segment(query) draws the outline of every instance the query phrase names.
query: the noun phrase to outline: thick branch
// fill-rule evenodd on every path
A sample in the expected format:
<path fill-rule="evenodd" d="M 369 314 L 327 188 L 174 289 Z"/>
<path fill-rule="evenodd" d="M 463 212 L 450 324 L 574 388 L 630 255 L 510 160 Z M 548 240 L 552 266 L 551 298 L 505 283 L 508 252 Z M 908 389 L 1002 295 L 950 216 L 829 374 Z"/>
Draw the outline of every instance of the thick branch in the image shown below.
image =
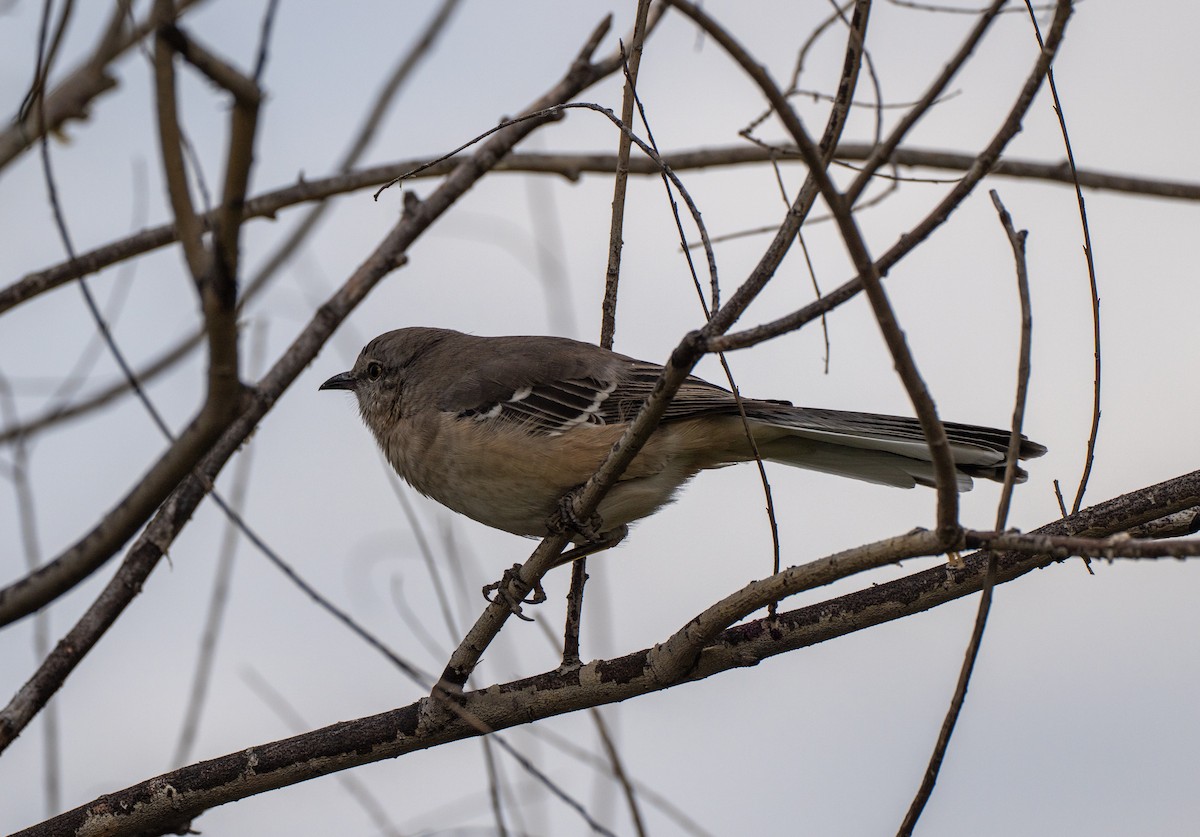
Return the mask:
<path fill-rule="evenodd" d="M 192 765 L 127 788 L 18 833 L 22 837 L 77 834 L 128 835 L 144 832 L 161 833 L 185 824 L 209 808 L 325 774 L 479 735 L 479 726 L 463 719 L 469 715 L 494 731 L 585 708 L 617 702 L 671 686 L 655 677 L 652 665 L 653 649 L 644 649 L 619 658 L 592 662 L 575 671 L 556 671 L 464 694 L 462 715 L 439 715 L 445 723 L 426 726 L 428 699 L 392 711 L 339 724 Z M 941 566 L 834 599 L 725 630 L 702 653 L 687 678 L 693 681 L 920 612 L 980 590 L 989 555 L 981 553 L 965 557 L 965 569 L 952 572 Z M 1042 527 L 1035 535 L 1103 537 L 1200 504 L 1200 470 L 1115 499 Z M 997 582 L 1008 582 L 1057 560 L 1048 556 L 1006 552 L 997 555 Z"/>

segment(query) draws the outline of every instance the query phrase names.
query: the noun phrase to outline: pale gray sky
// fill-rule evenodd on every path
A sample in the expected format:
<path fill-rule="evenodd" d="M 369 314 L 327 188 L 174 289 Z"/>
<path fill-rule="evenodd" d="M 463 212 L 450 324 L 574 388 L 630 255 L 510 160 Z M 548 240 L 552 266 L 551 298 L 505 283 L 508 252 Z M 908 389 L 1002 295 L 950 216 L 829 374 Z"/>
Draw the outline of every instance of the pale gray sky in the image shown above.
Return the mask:
<path fill-rule="evenodd" d="M 1199 818 L 1199 566 L 1175 562 L 1097 563 L 1091 578 L 1075 560 L 1000 587 L 965 711 L 919 834 L 1190 834 Z M 247 520 L 308 579 L 421 667 L 441 669 L 396 611 L 395 589 L 442 645 L 450 646 L 415 540 L 351 399 L 315 389 L 349 364 L 365 339 L 401 325 L 437 325 L 483 334 L 558 333 L 597 338 L 612 186 L 607 178 L 524 180 L 501 173 L 487 178 L 410 250 L 410 264 L 383 281 L 274 410 L 254 438 Z M 953 688 L 978 601 L 974 598 L 678 689 L 606 708 L 631 773 L 715 833 L 875 835 L 894 832 L 920 779 Z M 1091 413 L 1091 316 L 1075 195 L 1065 187 L 991 178 L 928 243 L 891 272 L 886 286 L 944 419 L 1004 426 L 1010 419 L 1019 323 L 1011 254 L 985 190 L 996 187 L 1028 239 L 1036 333 L 1027 434 L 1050 447 L 1016 497 L 1010 524 L 1026 530 L 1058 517 L 1052 480 L 1075 492 Z M 1086 193 L 1102 300 L 1105 376 L 1103 424 L 1088 501 L 1096 502 L 1196 469 L 1199 284 L 1192 252 L 1200 208 L 1183 202 Z M 224 523 L 206 503 L 137 600 L 60 693 L 66 809 L 170 769 Z M 1197 11 L 1189 4 L 1080 3 L 1055 70 L 1078 163 L 1085 168 L 1198 182 Z M 413 702 L 421 693 L 243 544 L 195 759 L 220 755 L 292 733 L 246 682 L 251 668 L 288 697 L 312 728 Z M 770 570 L 770 540 L 753 467 L 705 474 L 616 551 L 591 561 L 584 658 L 623 654 L 660 641 L 713 601 Z M 520 109 L 558 79 L 592 27 L 610 8 L 623 35 L 636 3 L 468 2 L 395 104 L 367 158 L 372 164 L 446 152 Z M 437 3 L 328 3 L 282 2 L 271 44 L 252 193 L 329 174 L 383 78 Z M 72 237 L 81 252 L 166 219 L 147 60 L 133 52 L 116 65 L 120 86 L 50 149 Z M 36 442 L 31 461 L 41 546 L 48 557 L 74 541 L 150 464 L 162 446 L 142 408 L 129 401 L 87 424 L 66 425 Z M 903 413 L 910 407 L 863 298 L 831 317 L 832 361 L 826 377 L 818 328 L 730 357 L 743 393 L 818 406 Z M 718 47 L 672 15 L 647 44 L 639 87 L 661 149 L 735 144 L 763 100 Z M 701 317 L 658 180 L 641 179 L 631 189 L 617 349 L 659 362 Z M 897 491 L 777 467 L 770 470 L 787 564 L 933 523 L 934 493 Z M 393 188 L 376 203 L 367 192 L 344 196 L 301 254 L 244 315 L 272 361 L 395 222 L 401 193 Z M 405 833 L 490 827 L 480 743 L 471 741 L 355 770 Z M 997 129 L 1036 50 L 1027 17 L 1002 19 L 947 99 L 919 124 L 910 144 L 972 153 Z M 22 415 L 34 415 L 94 338 L 78 289 L 66 286 L 2 316 L 0 370 L 13 383 Z M 102 303 L 129 288 L 114 329 L 123 350 L 142 361 L 197 322 L 195 295 L 175 249 L 90 278 Z M 876 4 L 867 41 L 888 102 L 911 102 L 943 64 L 972 19 Z M 379 833 L 333 777 L 216 808 L 195 824 L 206 833 Z M 34 153 L 0 174 L 0 285 L 64 259 Z M 462 555 L 461 624 L 482 609 L 476 591 L 534 546 L 412 498 L 437 552 Z M 713 235 L 778 222 L 781 212 L 774 173 L 762 167 L 682 173 Z M 798 48 L 828 3 L 704 3 L 784 83 Z M 0 759 L 0 832 L 42 820 L 40 725 L 36 721 Z M 615 790 L 525 730 L 506 735 L 619 835 L 632 832 Z M 254 60 L 262 4 L 212 0 L 186 20 L 188 29 L 245 68 Z M 184 118 L 211 190 L 219 184 L 228 110 L 224 97 L 183 71 Z M 40 5 L 24 0 L 0 20 L 0 100 L 14 113 L 31 75 Z M 481 684 L 554 669 L 559 658 L 535 626 L 510 623 L 485 659 Z M 894 198 L 857 216 L 870 247 L 880 253 L 945 194 L 947 184 L 906 183 Z M 529 834 L 586 834 L 581 820 L 501 756 L 505 773 L 532 801 L 519 814 Z M 602 116 L 576 110 L 525 147 L 612 152 L 617 136 Z M 1064 149 L 1048 96 L 1041 95 L 1010 154 L 1055 163 Z M 743 322 L 770 320 L 812 297 L 797 251 Z M 35 668 L 29 620 L 0 632 L 0 700 L 6 701 Z M 148 390 L 177 428 L 203 397 L 200 359 Z M 253 272 L 302 213 L 294 209 L 245 226 L 245 272 Z M 851 274 L 832 226 L 812 226 L 806 237 L 824 288 Z M 766 240 L 753 236 L 717 248 L 726 296 L 755 262 Z M 4 583 L 25 573 L 9 481 L 0 486 Z M 111 564 L 51 609 L 52 637 L 60 638 L 112 574 Z M 841 34 L 820 41 L 801 86 L 828 91 L 841 67 Z M 79 3 L 60 67 L 86 51 L 110 4 Z M 846 581 L 786 603 L 790 608 L 934 565 L 933 558 Z M 963 498 L 964 524 L 989 528 L 999 488 L 987 484 Z M 598 752 L 593 726 L 582 714 L 539 724 Z M 546 306 L 537 248 L 560 260 L 559 307 Z M 552 574 L 541 614 L 558 632 L 568 573 Z M 620 86 L 610 79 L 581 97 L 619 110 Z M 561 242 L 533 223 L 532 201 L 559 218 Z M 96 347 L 90 386 L 114 379 L 114 363 Z M 678 834 L 677 826 L 647 804 L 650 834 Z M 867 112 L 852 119 L 847 139 L 871 139 Z M 825 104 L 800 101 L 807 125 L 822 125 Z M 783 172 L 793 190 L 803 173 L 793 165 Z"/>

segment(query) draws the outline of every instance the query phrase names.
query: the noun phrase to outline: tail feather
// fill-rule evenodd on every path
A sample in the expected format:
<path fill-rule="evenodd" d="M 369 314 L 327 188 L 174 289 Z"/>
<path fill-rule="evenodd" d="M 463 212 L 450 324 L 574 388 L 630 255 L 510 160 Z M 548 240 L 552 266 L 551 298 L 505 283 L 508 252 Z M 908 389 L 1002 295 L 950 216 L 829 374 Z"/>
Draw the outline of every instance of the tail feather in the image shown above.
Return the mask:
<path fill-rule="evenodd" d="M 765 458 L 791 465 L 899 487 L 935 484 L 931 456 L 918 420 L 912 418 L 796 407 L 767 403 L 755 403 L 746 410 L 757 426 L 760 450 Z M 972 488 L 972 476 L 1003 481 L 1010 431 L 956 423 L 944 424 L 958 475 L 958 489 L 963 492 Z M 1022 437 L 1019 458 L 1035 458 L 1047 452 L 1044 446 Z M 1015 479 L 1022 483 L 1027 477 L 1026 472 L 1018 467 Z M 763 432 L 767 427 L 776 432 Z"/>

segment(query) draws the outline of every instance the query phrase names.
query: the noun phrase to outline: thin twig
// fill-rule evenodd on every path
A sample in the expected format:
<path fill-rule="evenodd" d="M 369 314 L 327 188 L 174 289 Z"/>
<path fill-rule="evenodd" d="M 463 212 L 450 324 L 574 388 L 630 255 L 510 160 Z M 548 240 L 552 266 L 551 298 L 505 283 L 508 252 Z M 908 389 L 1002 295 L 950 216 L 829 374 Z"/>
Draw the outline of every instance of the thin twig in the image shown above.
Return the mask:
<path fill-rule="evenodd" d="M 597 709 L 592 709 L 589 713 L 595 725 L 614 777 L 622 788 L 629 809 L 635 832 L 640 837 L 645 837 L 646 832 L 636 794 L 633 784 L 627 775 L 615 743 L 601 712 Z"/>
<path fill-rule="evenodd" d="M 614 173 L 612 209 L 610 223 L 608 262 L 605 274 L 605 287 L 601 310 L 601 327 L 599 345 L 612 350 L 615 335 L 617 298 L 619 283 L 623 235 L 624 209 L 632 140 L 628 134 L 621 132 L 618 137 L 618 148 Z M 623 90 L 621 123 L 630 127 L 633 121 L 635 90 L 644 43 L 647 16 L 651 0 L 639 0 L 635 16 L 634 39 L 624 65 L 625 82 Z M 621 44 L 622 54 L 626 51 Z"/>
<path fill-rule="evenodd" d="M 38 46 L 33 80 L 18 110 L 17 121 L 30 117 L 31 110 L 42 107 L 45 97 L 45 86 L 55 61 L 74 8 L 74 0 L 64 0 L 49 48 L 47 42 L 53 4 L 52 0 L 44 0 L 37 42 Z M 122 13 L 118 7 L 117 14 Z"/>
<path fill-rule="evenodd" d="M 895 369 L 909 396 L 925 437 L 937 489 L 937 530 L 947 549 L 953 549 L 959 535 L 957 478 L 945 430 L 937 414 L 936 406 L 917 368 L 888 297 L 882 286 L 880 272 L 871 257 L 851 211 L 853 200 L 837 190 L 827 172 L 826 153 L 832 154 L 833 146 L 815 143 L 766 70 L 731 35 L 700 8 L 687 0 L 671 0 L 671 4 L 691 18 L 718 42 L 756 84 L 772 105 L 808 165 L 809 177 L 835 217 L 844 243 L 856 269 L 894 363 Z"/>
<path fill-rule="evenodd" d="M 616 744 L 600 712 L 594 709 L 589 712 L 589 717 L 595 726 L 605 752 L 605 762 L 603 766 L 607 772 L 620 786 L 630 812 L 630 816 L 639 835 L 645 835 L 644 826 L 633 782 L 626 772 Z M 535 620 L 543 634 L 552 646 L 556 643 L 556 637 L 543 619 Z M 564 666 L 559 670 L 564 671 L 573 670 Z M 593 755 L 585 750 L 581 752 L 587 752 L 588 758 Z M 600 766 L 595 762 L 590 762 L 595 766 Z"/>
<path fill-rule="evenodd" d="M 918 121 L 944 93 L 950 82 L 966 62 L 993 22 L 1006 0 L 994 0 L 988 9 L 982 14 L 973 29 L 960 45 L 955 54 L 931 84 L 919 101 L 902 117 L 886 139 L 876 145 L 871 154 L 866 160 L 859 174 L 845 192 L 848 203 L 854 205 L 877 170 L 889 159 Z"/>
<path fill-rule="evenodd" d="M 213 584 L 192 680 L 192 684 L 172 762 L 177 767 L 190 762 L 207 696 L 230 590 L 240 531 L 233 518 L 227 518 L 214 572 Z M 241 451 L 234 469 L 227 505 L 237 513 L 239 521 L 244 509 L 254 448 L 249 442 Z M 260 366 L 265 348 L 265 328 L 254 329 L 250 359 L 252 370 Z"/>
<path fill-rule="evenodd" d="M 500 789 L 501 785 L 490 739 L 486 737 L 482 739 L 485 766 L 488 778 L 489 798 L 498 837 L 507 837 L 508 833 L 504 820 L 503 804 L 501 798 Z"/>
<path fill-rule="evenodd" d="M 1027 266 L 1025 256 L 1026 231 L 1017 232 L 995 189 L 990 194 L 1014 254 L 1021 314 L 1020 343 L 1017 384 L 1010 441 L 1007 456 L 1004 482 L 997 511 L 995 530 L 1002 532 L 1006 525 L 1017 468 L 1030 371 L 1032 320 Z M 970 638 L 953 695 L 920 785 L 898 831 L 900 837 L 911 835 L 933 791 L 958 719 L 961 713 L 990 612 L 996 575 L 997 553 L 990 552 L 988 558 L 981 598 Z"/>
<path fill-rule="evenodd" d="M 1075 498 L 1072 504 L 1072 512 L 1077 512 L 1081 507 L 1093 465 L 1101 415 L 1101 339 L 1100 300 L 1091 239 L 1084 198 L 1079 180 L 1077 176 L 1074 156 L 1065 119 L 1065 113 L 1057 90 L 1051 65 L 1046 68 L 1047 83 L 1053 100 L 1067 156 L 1067 163 L 1073 179 L 1084 241 L 1084 253 L 1087 266 L 1092 307 L 1094 366 L 1093 408 L 1091 425 L 1086 449 L 1085 462 Z M 1032 3 L 1026 0 L 1026 5 L 1039 47 L 1044 50 L 1045 46 Z"/>
<path fill-rule="evenodd" d="M 698 837 L 715 837 L 683 809 L 642 781 L 631 778 L 631 784 L 640 798 L 669 818 L 678 827 L 680 832 Z M 612 769 L 611 763 L 544 725 L 529 725 L 523 731 L 534 737 L 542 739 L 566 755 L 595 770 L 611 773 Z"/>
<path fill-rule="evenodd" d="M 373 187 L 402 175 L 431 178 L 446 176 L 460 161 L 440 158 L 436 163 L 426 159 L 401 161 L 313 180 L 308 180 L 246 200 L 243 218 L 270 218 L 289 207 Z M 29 274 L 0 290 L 0 313 L 81 276 L 93 273 L 118 262 L 166 246 L 177 240 L 173 225 L 161 225 L 79 255 L 75 259 Z M 592 173 L 611 176 L 617 158 L 611 154 L 541 153 L 524 152 L 512 154 L 494 168 L 497 172 L 549 174 L 575 180 Z M 800 160 L 794 149 L 741 146 L 672 152 L 665 159 L 673 171 Z M 1079 184 L 1085 188 L 1189 201 L 1200 201 L 1200 184 L 1185 181 L 1154 179 L 1083 169 L 1077 171 Z M 979 163 L 976 155 L 941 150 L 906 147 L 893 150 L 887 160 L 897 165 L 969 172 Z M 1072 185 L 1075 180 L 1066 162 L 1054 163 L 992 158 L 986 174 Z M 843 160 L 867 160 L 873 155 L 876 145 L 847 142 L 839 145 L 836 156 Z M 659 176 L 661 169 L 653 160 L 634 158 L 630 160 L 630 174 Z M 207 228 L 212 218 L 201 217 Z"/>
<path fill-rule="evenodd" d="M 604 293 L 601 305 L 601 323 L 599 345 L 611 351 L 615 337 L 617 302 L 623 241 L 624 211 L 632 136 L 623 130 L 618 137 L 617 163 L 614 174 L 613 195 L 610 225 L 608 260 L 605 275 Z M 573 562 L 567 602 L 562 661 L 564 667 L 577 667 L 580 662 L 580 636 L 584 591 L 588 579 L 586 557 Z M 632 124 L 637 77 L 645 39 L 651 0 L 638 0 L 630 53 L 626 54 L 624 43 L 620 44 L 625 82 L 623 90 L 621 124 L 628 126 Z"/>
<path fill-rule="evenodd" d="M 1061 0 L 1043 49 L 1028 76 L 1017 99 L 1002 124 L 985 149 L 973 158 L 964 176 L 926 217 L 908 231 L 876 261 L 875 267 L 880 276 L 884 275 L 901 259 L 928 238 L 973 190 L 986 174 L 992 171 L 1002 151 L 1020 129 L 1021 123 L 1045 77 L 1045 72 L 1059 48 L 1072 7 L 1066 0 Z M 855 277 L 804 308 L 770 322 L 736 333 L 710 339 L 709 347 L 711 351 L 745 348 L 783 333 L 795 330 L 856 296 L 863 288 L 861 277 Z"/>
<path fill-rule="evenodd" d="M 41 562 L 42 550 L 38 531 L 35 498 L 30 479 L 30 445 L 26 438 L 18 438 L 12 446 L 11 481 L 14 489 L 19 533 L 27 571 L 32 572 Z M 46 815 L 50 816 L 61 810 L 61 749 L 58 701 L 49 701 L 43 712 L 42 726 L 43 784 Z M 44 659 L 50 648 L 50 611 L 43 608 L 34 615 L 32 646 L 35 659 Z M 16 422 L 16 402 L 8 377 L 0 373 L 0 413 L 7 421 Z"/>
<path fill-rule="evenodd" d="M 1014 227 L 1011 216 L 1002 203 L 997 191 L 993 189 L 989 193 L 996 208 L 1014 254 L 1020 315 L 1020 337 L 1017 373 L 1017 383 L 1011 427 L 1011 435 L 1007 452 L 1003 486 L 997 512 L 995 528 L 1000 531 L 1006 528 L 1018 466 L 1018 461 L 1031 372 L 1032 308 L 1026 254 L 1027 231 L 1023 230 L 1019 232 Z"/>

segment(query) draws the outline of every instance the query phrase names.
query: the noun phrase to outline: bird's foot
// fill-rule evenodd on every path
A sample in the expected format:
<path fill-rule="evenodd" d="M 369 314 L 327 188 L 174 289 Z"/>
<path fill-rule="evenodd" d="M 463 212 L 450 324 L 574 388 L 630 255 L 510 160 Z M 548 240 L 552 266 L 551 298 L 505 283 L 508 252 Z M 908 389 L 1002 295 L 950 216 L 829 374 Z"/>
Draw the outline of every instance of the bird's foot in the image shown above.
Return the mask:
<path fill-rule="evenodd" d="M 556 534 L 580 535 L 589 542 L 597 542 L 604 537 L 603 520 L 598 513 L 592 513 L 586 521 L 577 511 L 576 504 L 581 487 L 568 492 L 560 500 L 556 510 L 547 521 L 549 531 Z"/>
<path fill-rule="evenodd" d="M 522 610 L 522 604 L 537 605 L 546 601 L 547 597 L 539 580 L 531 587 L 519 577 L 520 564 L 515 564 L 505 571 L 500 581 L 484 586 L 482 592 L 485 599 L 491 603 L 499 599 L 507 606 L 514 615 L 525 621 L 534 621 L 531 617 L 525 616 Z"/>

